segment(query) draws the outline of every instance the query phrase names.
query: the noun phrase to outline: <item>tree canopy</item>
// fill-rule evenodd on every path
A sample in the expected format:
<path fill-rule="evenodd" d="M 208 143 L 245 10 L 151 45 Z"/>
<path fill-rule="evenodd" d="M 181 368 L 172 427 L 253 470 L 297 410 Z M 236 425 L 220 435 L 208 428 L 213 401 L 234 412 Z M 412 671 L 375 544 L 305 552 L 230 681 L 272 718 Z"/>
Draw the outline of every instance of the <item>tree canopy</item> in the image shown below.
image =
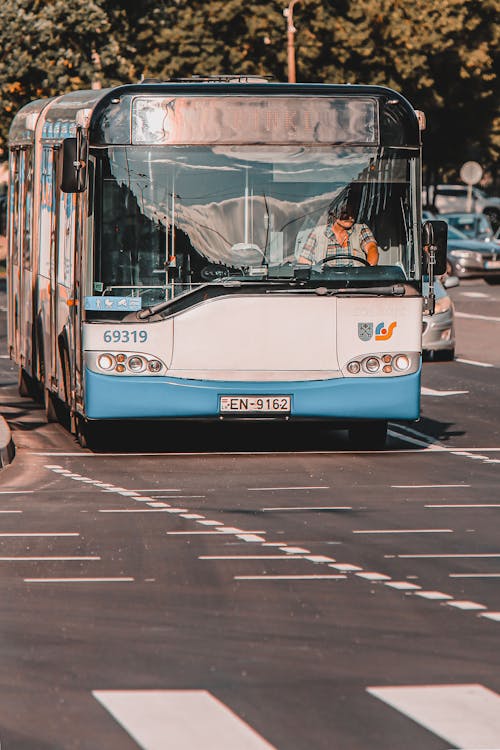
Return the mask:
<path fill-rule="evenodd" d="M 4 0 L 0 8 L 0 151 L 0 159 L 5 158 L 8 127 L 15 111 L 30 100 L 75 89 L 138 81 L 143 75 L 162 78 L 229 73 L 269 75 L 278 80 L 287 80 L 285 0 L 208 0 L 144 0 L 140 3 L 124 0 Z M 429 127 L 425 140 L 425 159 L 432 172 L 454 169 L 471 157 L 494 171 L 500 154 L 500 119 L 498 111 L 498 65 L 500 0 L 351 0 L 299 0 L 294 9 L 297 80 L 307 82 L 372 83 L 390 86 L 404 94 L 416 108 L 426 111 Z"/>

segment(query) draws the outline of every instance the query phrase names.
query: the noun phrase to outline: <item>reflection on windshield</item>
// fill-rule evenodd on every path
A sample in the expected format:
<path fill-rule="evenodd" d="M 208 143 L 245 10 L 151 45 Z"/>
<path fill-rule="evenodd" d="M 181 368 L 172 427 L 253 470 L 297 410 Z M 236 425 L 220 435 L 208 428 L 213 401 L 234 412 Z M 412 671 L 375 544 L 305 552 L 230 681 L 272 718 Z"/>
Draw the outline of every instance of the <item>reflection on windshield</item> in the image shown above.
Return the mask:
<path fill-rule="evenodd" d="M 417 272 L 415 208 L 412 204 L 411 179 L 416 174 L 412 152 L 369 148 L 273 146 L 272 150 L 261 146 L 191 147 L 117 147 L 97 151 L 97 194 L 101 198 L 96 220 L 94 292 L 124 294 L 126 289 L 147 287 L 148 302 L 181 293 L 195 285 L 234 276 L 246 280 L 284 278 L 303 260 L 303 247 L 311 236 L 329 225 L 332 206 L 340 205 L 348 193 L 355 196 L 356 221 L 367 227 L 378 245 L 378 265 L 362 270 L 370 278 L 414 278 Z M 328 282 L 343 268 L 345 274 L 353 264 L 339 261 L 332 267 L 321 263 L 319 270 Z"/>

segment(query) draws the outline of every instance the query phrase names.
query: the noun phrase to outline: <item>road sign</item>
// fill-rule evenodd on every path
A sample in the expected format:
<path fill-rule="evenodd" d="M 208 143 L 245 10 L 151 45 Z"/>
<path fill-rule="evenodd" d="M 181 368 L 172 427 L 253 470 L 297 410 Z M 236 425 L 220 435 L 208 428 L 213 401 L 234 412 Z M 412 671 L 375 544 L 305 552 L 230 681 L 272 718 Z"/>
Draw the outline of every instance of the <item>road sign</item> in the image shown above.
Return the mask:
<path fill-rule="evenodd" d="M 463 182 L 469 185 L 474 185 L 478 183 L 481 179 L 483 174 L 483 170 L 480 164 L 474 161 L 468 161 L 463 164 L 460 171 L 460 176 Z"/>

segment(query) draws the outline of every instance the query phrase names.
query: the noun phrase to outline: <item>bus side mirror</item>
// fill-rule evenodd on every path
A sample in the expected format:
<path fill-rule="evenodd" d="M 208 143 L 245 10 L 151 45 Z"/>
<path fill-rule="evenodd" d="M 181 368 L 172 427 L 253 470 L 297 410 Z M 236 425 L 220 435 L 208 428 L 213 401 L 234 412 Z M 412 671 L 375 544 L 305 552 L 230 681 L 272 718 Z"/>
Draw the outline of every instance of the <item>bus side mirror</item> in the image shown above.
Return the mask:
<path fill-rule="evenodd" d="M 85 191 L 87 180 L 87 143 L 85 138 L 80 133 L 79 137 L 74 137 L 63 139 L 62 158 L 62 169 L 61 190 L 65 193 L 79 193 Z"/>
<path fill-rule="evenodd" d="M 447 246 L 448 226 L 447 222 L 440 220 L 431 220 L 424 223 L 422 233 L 422 244 L 428 255 L 423 257 L 428 265 L 430 256 L 429 249 L 433 247 L 434 253 L 434 275 L 438 276 L 442 275 L 446 272 L 447 262 Z"/>

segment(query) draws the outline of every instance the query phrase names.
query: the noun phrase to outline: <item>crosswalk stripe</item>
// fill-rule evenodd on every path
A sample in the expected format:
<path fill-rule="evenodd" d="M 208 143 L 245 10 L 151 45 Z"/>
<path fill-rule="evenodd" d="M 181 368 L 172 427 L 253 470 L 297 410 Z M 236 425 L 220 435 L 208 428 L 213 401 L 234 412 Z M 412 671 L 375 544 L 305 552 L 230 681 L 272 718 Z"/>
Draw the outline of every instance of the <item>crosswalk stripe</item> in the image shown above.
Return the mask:
<path fill-rule="evenodd" d="M 410 718 L 454 747 L 466 750 L 492 750 L 500 747 L 500 695 L 478 684 L 435 685 L 376 687 L 366 688 L 369 693 Z"/>
<path fill-rule="evenodd" d="M 95 690 L 92 694 L 138 744 L 144 750 L 165 750 L 166 746 L 180 750 L 241 750 L 276 750 L 226 706 L 205 690 L 116 690 Z"/>

